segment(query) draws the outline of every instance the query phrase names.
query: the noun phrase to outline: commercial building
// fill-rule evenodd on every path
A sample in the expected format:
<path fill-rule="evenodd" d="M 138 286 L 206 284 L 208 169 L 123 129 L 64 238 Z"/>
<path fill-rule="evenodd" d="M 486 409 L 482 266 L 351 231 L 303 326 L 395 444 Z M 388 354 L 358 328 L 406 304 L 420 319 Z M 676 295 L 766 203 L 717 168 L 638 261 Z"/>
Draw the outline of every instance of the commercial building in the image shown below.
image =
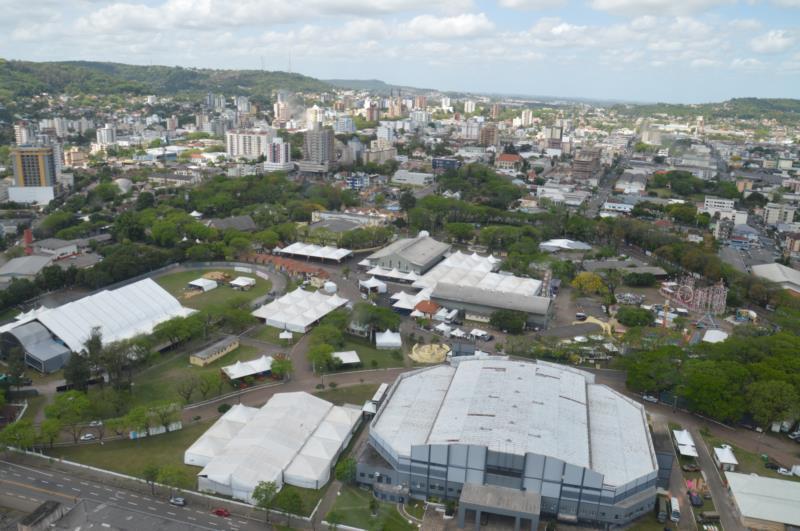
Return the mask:
<path fill-rule="evenodd" d="M 788 290 L 796 295 L 800 295 L 800 271 L 777 263 L 769 263 L 751 266 L 752 274 L 756 276 L 777 284 L 780 288 Z"/>
<path fill-rule="evenodd" d="M 227 354 L 238 348 L 240 343 L 238 336 L 228 336 L 190 355 L 189 360 L 191 364 L 198 366 L 203 367 L 223 357 Z"/>
<path fill-rule="evenodd" d="M 727 472 L 726 477 L 734 502 L 738 511 L 743 528 L 758 531 L 780 531 L 800 528 L 800 483 L 796 482 L 765 477 L 754 474 L 745 474 L 733 472 Z"/>
<path fill-rule="evenodd" d="M 85 343 L 95 328 L 99 329 L 105 344 L 151 333 L 156 325 L 173 318 L 187 316 L 195 311 L 181 306 L 179 301 L 151 279 L 145 279 L 114 290 L 105 290 L 52 309 L 40 308 L 21 315 L 13 322 L 0 327 L 0 348 L 5 357 L 11 348 L 22 348 L 28 365 L 41 372 L 48 373 L 60 369 L 68 360 L 71 353 L 82 351 Z"/>
<path fill-rule="evenodd" d="M 780 224 L 793 223 L 797 209 L 796 207 L 784 204 L 768 203 L 764 208 L 764 224 L 773 226 Z"/>
<path fill-rule="evenodd" d="M 401 185 L 420 186 L 427 186 L 433 184 L 435 177 L 433 173 L 417 172 L 413 172 L 402 169 L 396 171 L 392 178 L 392 183 Z"/>
<path fill-rule="evenodd" d="M 653 510 L 659 467 L 643 406 L 603 385 L 596 384 L 592 374 L 552 363 L 481 359 L 460 362 L 456 367 L 443 365 L 400 375 L 370 425 L 369 444 L 359 457 L 356 480 L 371 487 L 379 498 L 391 501 L 432 498 L 460 500 L 459 523 L 463 525 L 467 511 L 480 511 L 491 519 L 498 514 L 537 522 L 540 514 L 574 522 L 623 525 Z"/>
<path fill-rule="evenodd" d="M 11 149 L 10 155 L 13 169 L 15 187 L 52 187 L 57 184 L 59 173 L 58 169 L 60 165 L 56 162 L 53 146 L 19 146 Z"/>
<path fill-rule="evenodd" d="M 33 246 L 35 253 L 52 257 L 55 260 L 67 257 L 78 253 L 77 243 L 74 241 L 69 241 L 56 238 L 49 238 L 34 242 Z"/>
<path fill-rule="evenodd" d="M 5 283 L 9 282 L 15 278 L 21 279 L 23 278 L 33 280 L 40 271 L 51 263 L 54 257 L 43 255 L 30 255 L 28 256 L 23 256 L 11 259 L 0 267 L 0 282 Z"/>
<path fill-rule="evenodd" d="M 279 490 L 286 484 L 303 488 L 320 489 L 330 480 L 331 470 L 343 449 L 347 447 L 361 420 L 361 407 L 338 406 L 304 392 L 276 393 L 262 408 L 255 408 L 237 404 L 228 411 L 185 452 L 184 461 L 187 465 L 204 467 L 198 474 L 198 487 L 200 491 L 217 493 L 253 504 L 252 493 L 259 482 L 274 482 Z"/>
<path fill-rule="evenodd" d="M 229 158 L 254 160 L 264 156 L 266 157 L 273 139 L 273 134 L 271 130 L 233 130 L 225 133 L 226 143 L 226 153 Z"/>
<path fill-rule="evenodd" d="M 344 133 L 342 134 L 354 133 L 356 129 L 353 118 L 350 116 L 345 115 L 343 116 L 339 116 L 334 123 L 334 131 L 337 133 Z"/>
<path fill-rule="evenodd" d="M 595 178 L 600 170 L 600 150 L 596 149 L 583 149 L 576 154 L 573 160 L 571 172 L 573 177 L 578 180 L 587 181 Z"/>
<path fill-rule="evenodd" d="M 415 238 L 406 238 L 400 239 L 377 251 L 366 258 L 366 265 L 391 270 L 396 269 L 400 272 L 407 273 L 423 274 L 443 259 L 445 254 L 449 251 L 450 245 L 436 240 L 430 237 L 427 232 L 423 231 Z"/>

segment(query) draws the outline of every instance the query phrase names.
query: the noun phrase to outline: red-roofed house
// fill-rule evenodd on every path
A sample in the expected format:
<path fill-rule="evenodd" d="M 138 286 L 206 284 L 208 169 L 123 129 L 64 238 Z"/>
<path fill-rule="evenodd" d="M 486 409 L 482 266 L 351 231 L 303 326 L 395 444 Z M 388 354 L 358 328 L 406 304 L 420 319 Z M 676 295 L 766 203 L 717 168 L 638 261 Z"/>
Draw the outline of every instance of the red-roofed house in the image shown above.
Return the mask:
<path fill-rule="evenodd" d="M 517 154 L 512 154 L 504 153 L 497 156 L 494 163 L 495 167 L 499 169 L 510 170 L 514 170 L 518 171 L 522 167 L 523 161 L 522 157 Z"/>

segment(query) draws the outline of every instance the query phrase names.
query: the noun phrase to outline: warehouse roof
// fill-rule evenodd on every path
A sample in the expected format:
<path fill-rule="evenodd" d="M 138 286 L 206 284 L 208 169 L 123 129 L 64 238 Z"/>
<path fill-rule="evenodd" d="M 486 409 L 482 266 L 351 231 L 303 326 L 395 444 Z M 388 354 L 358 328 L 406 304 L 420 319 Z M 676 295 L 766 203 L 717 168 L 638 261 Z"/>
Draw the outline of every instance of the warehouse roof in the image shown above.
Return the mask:
<path fill-rule="evenodd" d="M 422 266 L 427 264 L 432 260 L 444 254 L 450 248 L 449 244 L 440 242 L 426 235 L 422 235 L 415 238 L 410 238 L 400 239 L 370 255 L 368 259 L 373 261 L 396 254 L 411 264 Z"/>
<path fill-rule="evenodd" d="M 30 255 L 11 259 L 0 267 L 0 277 L 34 276 L 51 262 L 52 256 Z"/>
<path fill-rule="evenodd" d="M 441 366 L 402 375 L 373 423 L 372 430 L 400 456 L 410 456 L 411 446 L 425 444 L 471 444 L 485 446 L 490 450 L 519 455 L 530 453 L 554 457 L 575 465 L 590 468 L 604 475 L 606 484 L 621 485 L 655 471 L 657 467 L 643 407 L 608 388 L 594 383 L 593 374 L 541 361 L 531 362 L 480 359 L 462 362 L 457 367 Z"/>
<path fill-rule="evenodd" d="M 549 252 L 564 251 L 574 251 L 591 250 L 591 246 L 582 242 L 565 239 L 552 239 L 539 244 L 541 250 Z"/>
<path fill-rule="evenodd" d="M 769 263 L 752 266 L 752 272 L 754 275 L 779 284 L 792 284 L 795 291 L 800 291 L 800 271 L 777 263 Z"/>
<path fill-rule="evenodd" d="M 726 477 L 738 507 L 743 517 L 779 523 L 792 526 L 800 526 L 800 483 L 791 481 L 764 477 L 753 474 L 746 474 L 727 472 Z"/>
<path fill-rule="evenodd" d="M 321 246 L 314 244 L 310 244 L 299 242 L 295 242 L 281 249 L 275 249 L 274 252 L 280 254 L 305 257 L 310 258 L 326 259 L 340 261 L 353 253 L 347 249 L 328 246 Z"/>
<path fill-rule="evenodd" d="M 490 289 L 439 282 L 431 293 L 431 299 L 439 299 L 443 301 L 452 301 L 465 303 L 492 308 L 497 308 L 521 311 L 528 313 L 542 315 L 547 314 L 553 301 L 549 298 L 511 291 L 498 291 Z"/>
<path fill-rule="evenodd" d="M 473 287 L 498 292 L 515 293 L 525 295 L 537 295 L 541 289 L 542 284 L 539 280 L 495 272 L 500 264 L 500 260 L 491 256 L 481 256 L 474 253 L 470 255 L 456 251 L 412 284 L 418 288 L 433 288 L 439 283 L 446 283 L 464 287 Z"/>
<path fill-rule="evenodd" d="M 151 333 L 156 325 L 175 317 L 182 317 L 192 314 L 194 310 L 182 307 L 179 301 L 151 279 L 145 279 L 114 290 L 105 290 L 52 309 L 41 308 L 24 314 L 16 321 L 0 328 L 0 333 L 9 331 L 21 325 L 35 320 L 42 324 L 69 347 L 72 352 L 80 352 L 84 347 L 84 343 L 90 336 L 93 328 L 99 327 L 104 344 L 131 338 L 138 335 Z"/>

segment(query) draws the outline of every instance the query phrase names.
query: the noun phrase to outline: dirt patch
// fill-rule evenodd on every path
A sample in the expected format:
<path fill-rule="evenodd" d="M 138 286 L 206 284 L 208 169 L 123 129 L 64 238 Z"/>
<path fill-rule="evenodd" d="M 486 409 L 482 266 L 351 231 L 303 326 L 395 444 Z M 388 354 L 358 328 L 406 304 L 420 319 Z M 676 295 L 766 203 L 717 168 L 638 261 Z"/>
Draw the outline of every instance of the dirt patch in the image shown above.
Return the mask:
<path fill-rule="evenodd" d="M 420 363 L 432 364 L 444 362 L 449 351 L 450 353 L 450 347 L 440 343 L 435 343 L 433 344 L 415 344 L 409 356 L 414 361 Z"/>
<path fill-rule="evenodd" d="M 210 271 L 203 274 L 201 278 L 218 281 L 227 281 L 232 277 L 228 274 L 223 272 L 217 271 Z"/>

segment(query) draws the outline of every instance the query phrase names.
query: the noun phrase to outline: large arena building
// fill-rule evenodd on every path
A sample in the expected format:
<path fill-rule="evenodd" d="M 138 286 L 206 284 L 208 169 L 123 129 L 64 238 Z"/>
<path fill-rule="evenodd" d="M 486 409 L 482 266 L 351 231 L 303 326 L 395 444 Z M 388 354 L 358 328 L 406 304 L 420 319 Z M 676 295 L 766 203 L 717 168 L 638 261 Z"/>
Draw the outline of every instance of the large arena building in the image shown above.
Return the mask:
<path fill-rule="evenodd" d="M 455 367 L 444 365 L 404 374 L 395 382 L 370 425 L 369 444 L 359 457 L 358 482 L 371 485 L 379 498 L 389 500 L 433 497 L 459 500 L 459 522 L 462 526 L 468 513 L 478 520 L 490 516 L 528 522 L 535 528 L 541 514 L 565 520 L 617 525 L 629 522 L 654 508 L 659 467 L 643 407 L 604 385 L 597 384 L 590 373 L 550 363 L 484 359 L 465 361 Z"/>

